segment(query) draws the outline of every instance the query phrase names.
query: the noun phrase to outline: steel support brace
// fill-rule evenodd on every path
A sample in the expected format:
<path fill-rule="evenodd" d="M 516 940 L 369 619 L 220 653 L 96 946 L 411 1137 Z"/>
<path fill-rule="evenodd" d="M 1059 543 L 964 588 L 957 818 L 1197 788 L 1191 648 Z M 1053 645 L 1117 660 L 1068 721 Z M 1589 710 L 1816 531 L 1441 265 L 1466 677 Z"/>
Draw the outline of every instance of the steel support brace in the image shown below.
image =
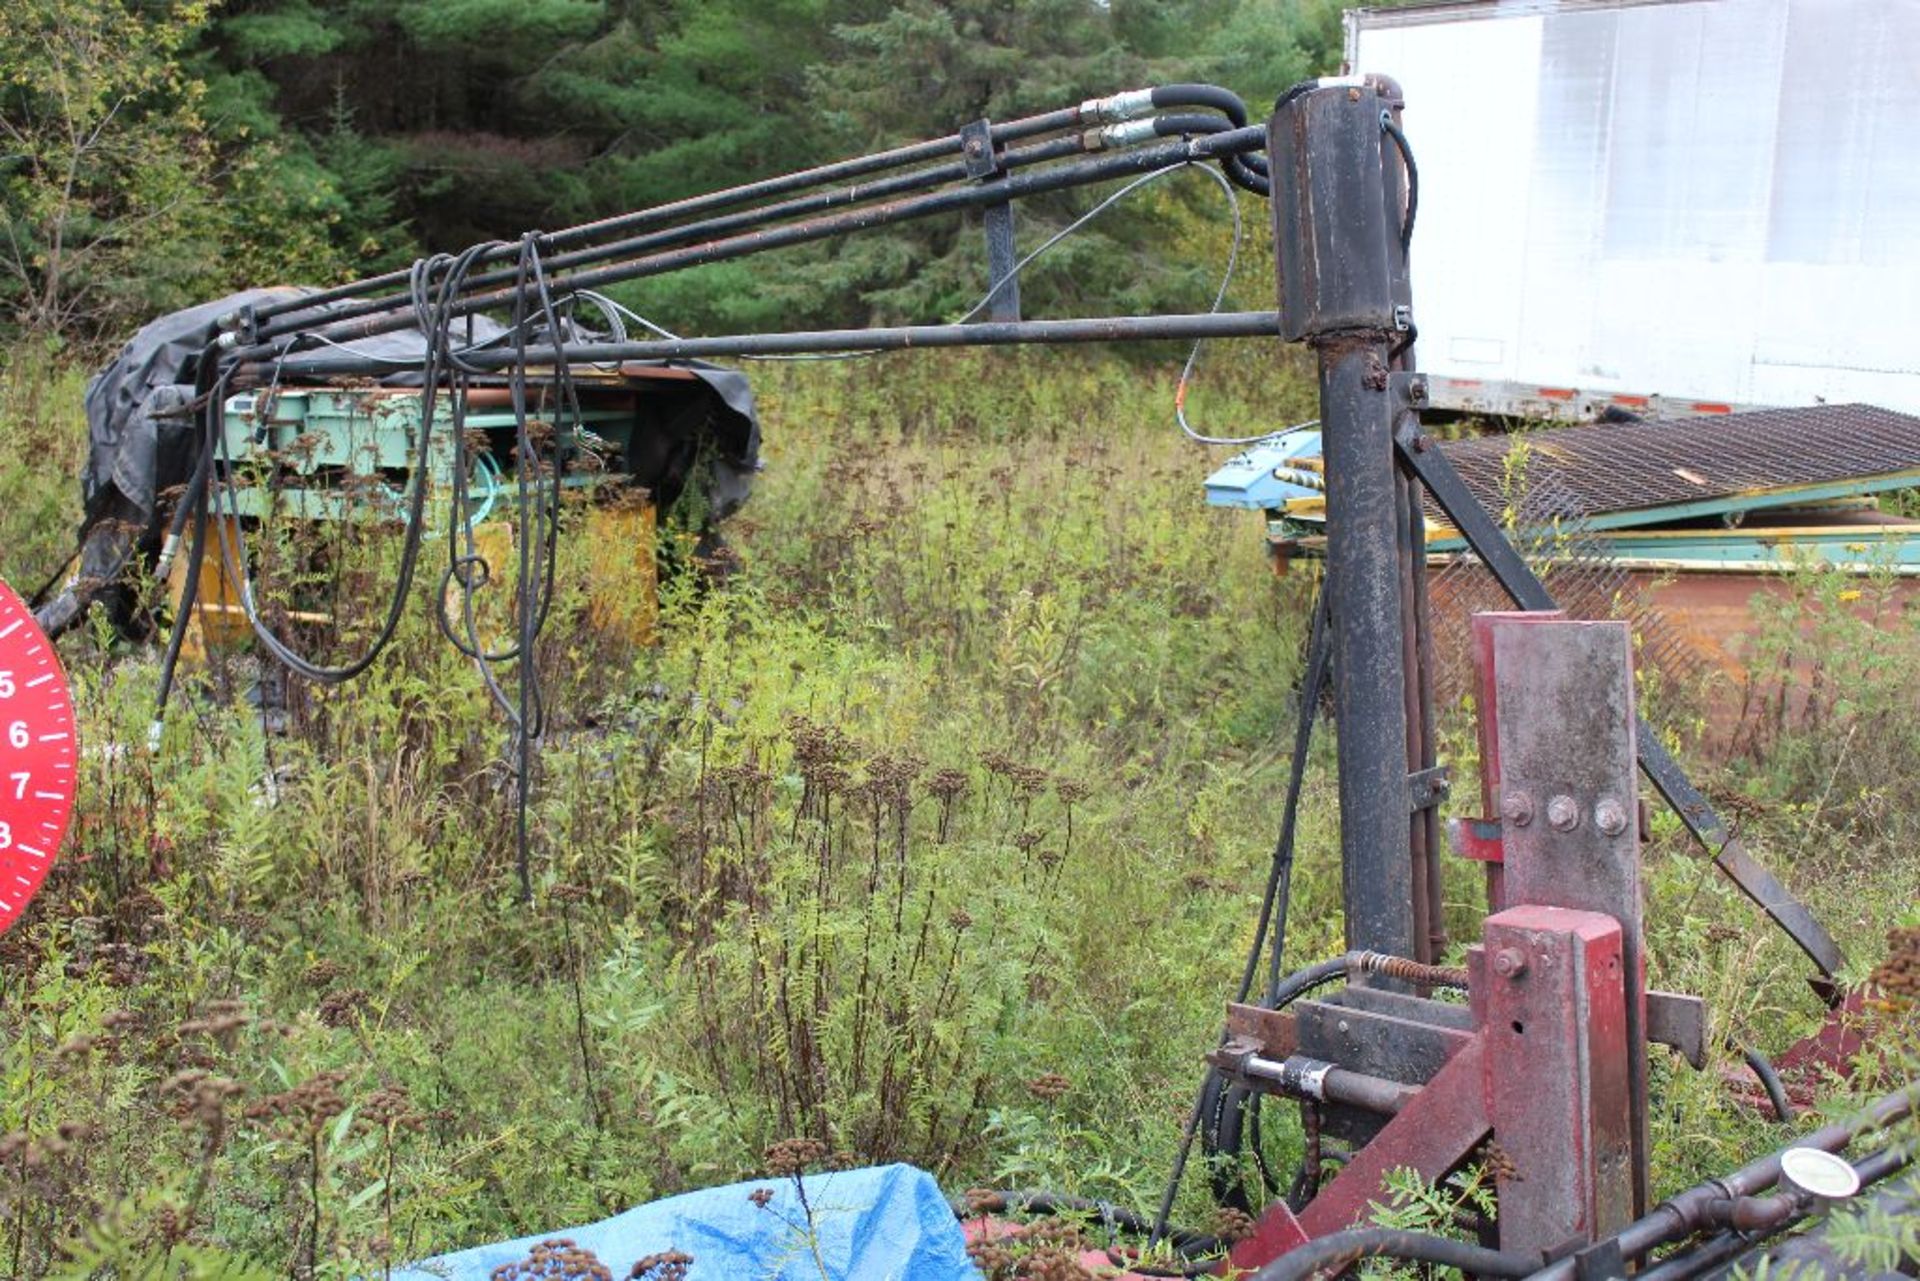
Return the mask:
<path fill-rule="evenodd" d="M 1844 954 L 1823 926 L 1770 872 L 1751 857 L 1643 719 L 1635 719 L 1635 735 L 1639 767 L 1725 875 L 1772 918 L 1817 966 L 1822 978 L 1813 985 L 1829 1002 L 1835 998 L 1834 978 L 1845 965 Z M 1450 521 L 1515 604 L 1527 611 L 1549 611 L 1557 608 L 1553 598 L 1492 517 L 1479 504 L 1442 452 L 1409 421 L 1396 433 L 1396 447 Z M 1409 399 L 1424 401 L 1424 392 Z"/>
<path fill-rule="evenodd" d="M 1233 1269 L 1255 1269 L 1307 1240 L 1365 1222 L 1382 1196 L 1382 1180 L 1394 1168 L 1411 1168 L 1429 1180 L 1438 1180 L 1457 1167 L 1488 1134 L 1485 1042 L 1477 1035 L 1455 1054 L 1427 1086 L 1402 1108 L 1372 1142 L 1361 1148 L 1335 1178 L 1296 1216 L 1283 1201 L 1272 1204 L 1262 1215 L 1253 1234 L 1235 1245 L 1228 1258 Z"/>
<path fill-rule="evenodd" d="M 1018 259 L 1013 209 L 1010 203 L 1002 201 L 983 206 L 983 217 L 988 260 L 990 286 L 988 318 L 996 322 L 1019 321 L 1021 313 L 1019 282 L 1014 272 Z M 1004 181 L 1007 173 L 993 138 L 991 122 L 983 119 L 963 128 L 960 134 L 965 165 L 969 176 L 985 185 Z"/>

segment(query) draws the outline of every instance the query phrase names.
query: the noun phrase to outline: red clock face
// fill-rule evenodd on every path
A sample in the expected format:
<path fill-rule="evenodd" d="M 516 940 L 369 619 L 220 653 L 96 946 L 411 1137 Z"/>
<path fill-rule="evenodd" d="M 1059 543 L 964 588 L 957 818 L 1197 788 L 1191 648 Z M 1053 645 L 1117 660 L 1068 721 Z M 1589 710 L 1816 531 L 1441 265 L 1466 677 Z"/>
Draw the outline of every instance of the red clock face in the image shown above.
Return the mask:
<path fill-rule="evenodd" d="M 68 828 L 75 787 L 76 743 L 71 695 L 54 649 L 23 602 L 4 582 L 0 582 L 0 935 L 17 922 L 53 864 Z"/>

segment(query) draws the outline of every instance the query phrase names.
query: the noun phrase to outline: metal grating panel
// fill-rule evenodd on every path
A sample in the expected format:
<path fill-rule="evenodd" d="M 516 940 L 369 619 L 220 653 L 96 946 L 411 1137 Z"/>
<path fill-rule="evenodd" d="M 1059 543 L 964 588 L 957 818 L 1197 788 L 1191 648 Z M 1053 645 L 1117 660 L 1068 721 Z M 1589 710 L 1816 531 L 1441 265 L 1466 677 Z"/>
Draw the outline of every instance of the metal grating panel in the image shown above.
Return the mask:
<path fill-rule="evenodd" d="M 1735 498 L 1766 490 L 1828 484 L 1920 471 L 1920 418 L 1866 405 L 1850 404 L 1756 411 L 1731 415 L 1623 424 L 1598 424 L 1447 442 L 1442 448 L 1484 507 L 1497 515 L 1510 506 L 1514 490 L 1551 486 L 1556 516 L 1567 519 Z"/>
<path fill-rule="evenodd" d="M 1610 554 L 1607 546 L 1582 525 L 1574 496 L 1553 476 L 1533 474 L 1511 506 L 1514 544 L 1570 619 L 1621 620 L 1631 624 L 1638 663 L 1684 689 L 1700 679 L 1709 666 L 1697 648 L 1678 632 Z M 1451 705 L 1473 688 L 1471 620 L 1474 613 L 1513 609 L 1511 600 L 1474 554 L 1463 551 L 1452 556 L 1430 579 L 1431 624 L 1435 638 L 1437 696 L 1442 705 Z"/>

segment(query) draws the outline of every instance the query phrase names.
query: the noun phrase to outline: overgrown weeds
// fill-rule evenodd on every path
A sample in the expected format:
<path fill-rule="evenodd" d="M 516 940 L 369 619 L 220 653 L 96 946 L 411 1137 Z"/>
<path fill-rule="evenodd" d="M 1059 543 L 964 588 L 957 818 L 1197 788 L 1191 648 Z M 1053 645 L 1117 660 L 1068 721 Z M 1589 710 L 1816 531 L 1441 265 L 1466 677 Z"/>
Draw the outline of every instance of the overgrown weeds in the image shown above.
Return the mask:
<path fill-rule="evenodd" d="M 669 579 L 659 645 L 639 650 L 592 626 L 580 537 L 567 538 L 554 620 L 536 657 L 555 710 L 534 790 L 535 904 L 518 900 L 506 736 L 469 666 L 437 639 L 417 599 L 391 652 L 356 686 L 294 693 L 287 735 L 268 734 L 246 695 L 257 666 L 234 655 L 188 683 L 157 757 L 143 749 L 155 678 L 151 652 L 99 630 L 63 643 L 85 729 L 85 784 L 68 853 L 29 919 L 0 942 L 0 1266 L 19 1276 L 161 1269 L 365 1277 L 441 1249 L 599 1217 L 657 1195 L 759 1174 L 775 1141 L 932 1167 L 949 1186 L 1024 1180 L 1143 1205 L 1153 1195 L 1252 923 L 1277 805 L 1308 578 L 1267 569 L 1257 522 L 1202 507 L 1198 485 L 1211 461 L 1168 427 L 1169 379 L 1135 366 L 1037 352 L 1014 356 L 923 356 L 764 372 L 770 467 L 731 537 L 738 568 L 721 586 Z M 1783 724 L 1758 766 L 1724 780 L 1764 800 L 1748 826 L 1763 855 L 1806 846 L 1785 870 L 1865 956 L 1915 889 L 1898 798 L 1860 799 L 1893 758 L 1892 677 L 1840 765 L 1846 727 L 1868 712 L 1825 698 L 1821 723 Z M 1656 982 L 1710 996 L 1740 1033 L 1775 1049 L 1818 1014 L 1795 959 L 1665 826 L 1649 853 Z M 1687 1181 L 1774 1137 L 1721 1102 L 1718 1083 L 1660 1067 L 1662 1180 Z M 1304 808 L 1290 955 L 1303 961 L 1339 946 L 1332 803 L 1323 736 Z M 0 493 L 72 494 L 78 381 L 61 376 L 34 400 L 34 451 L 0 432 Z M 1312 390 L 1264 353 L 1220 359 L 1199 410 L 1227 431 L 1280 427 Z M 391 550 L 373 527 L 327 549 L 347 586 L 326 596 L 340 646 L 364 634 L 391 579 Z M 34 515 L 0 508 L 0 571 L 21 585 L 64 553 Z M 268 538 L 266 599 L 293 607 L 300 550 Z M 1478 917 L 1465 869 L 1448 897 L 1456 930 Z M 1855 843 L 1840 883 L 1826 878 L 1834 832 Z M 1180 1213 L 1210 1217 L 1196 1186 Z"/>

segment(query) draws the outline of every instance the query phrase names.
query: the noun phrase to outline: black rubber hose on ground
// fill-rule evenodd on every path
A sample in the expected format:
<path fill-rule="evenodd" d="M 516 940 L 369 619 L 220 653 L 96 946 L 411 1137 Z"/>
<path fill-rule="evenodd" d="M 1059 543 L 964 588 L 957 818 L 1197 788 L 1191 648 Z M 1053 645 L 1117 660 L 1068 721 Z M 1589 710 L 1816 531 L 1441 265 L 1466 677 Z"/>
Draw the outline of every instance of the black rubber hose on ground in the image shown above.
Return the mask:
<path fill-rule="evenodd" d="M 1018 1213 L 1051 1216 L 1085 1216 L 1097 1219 L 1104 1226 L 1139 1235 L 1150 1234 L 1153 1225 L 1148 1217 L 1112 1203 L 1041 1190 L 993 1190 L 986 1192 L 974 1192 L 952 1204 L 956 1217 L 964 1218 L 981 1213 Z M 1180 1254 L 1209 1254 L 1224 1250 L 1226 1243 L 1216 1237 L 1193 1230 L 1172 1228 L 1164 1236 Z"/>
<path fill-rule="evenodd" d="M 1382 1258 L 1449 1267 L 1473 1275 L 1503 1278 L 1523 1278 L 1541 1266 L 1541 1256 L 1494 1250 L 1443 1237 L 1399 1229 L 1372 1228 L 1343 1231 L 1301 1245 L 1252 1274 L 1246 1281 L 1304 1281 L 1323 1272 L 1338 1272 L 1365 1258 Z"/>
<path fill-rule="evenodd" d="M 1777 1072 L 1769 1059 L 1755 1049 L 1742 1047 L 1744 1061 L 1763 1087 L 1779 1121 L 1783 1123 L 1792 1123 L 1796 1118 L 1796 1111 Z"/>

